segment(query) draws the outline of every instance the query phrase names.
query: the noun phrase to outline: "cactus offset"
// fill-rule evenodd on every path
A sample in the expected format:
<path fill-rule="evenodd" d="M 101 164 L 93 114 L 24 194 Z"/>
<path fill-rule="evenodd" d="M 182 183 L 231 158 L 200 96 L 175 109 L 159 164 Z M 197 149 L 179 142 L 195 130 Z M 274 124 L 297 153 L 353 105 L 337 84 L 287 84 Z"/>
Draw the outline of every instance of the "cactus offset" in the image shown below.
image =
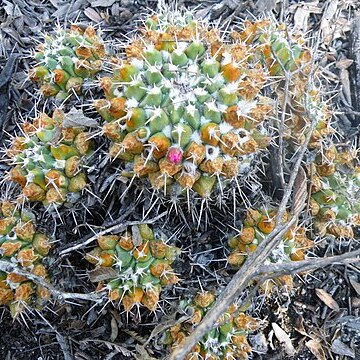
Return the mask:
<path fill-rule="evenodd" d="M 209 197 L 219 180 L 220 189 L 232 179 L 247 171 L 256 153 L 267 147 L 270 139 L 263 123 L 273 108 L 272 101 L 261 93 L 267 81 L 266 74 L 257 61 L 252 47 L 239 44 L 223 44 L 217 29 L 196 21 L 191 16 L 176 14 L 173 18 L 163 15 L 149 18 L 140 40 L 131 41 L 126 49 L 127 59 L 123 61 L 114 60 L 113 77 L 102 78 L 102 86 L 107 99 L 96 100 L 95 107 L 106 121 L 104 132 L 113 142 L 110 152 L 110 157 L 123 159 L 127 164 L 123 174 L 148 179 L 153 188 L 166 190 L 172 188 L 179 192 L 190 188 L 203 197 Z"/>
<path fill-rule="evenodd" d="M 146 224 L 142 224 L 137 227 L 133 227 L 132 232 L 128 231 L 120 236 L 116 235 L 103 235 L 98 238 L 98 246 L 86 255 L 86 259 L 97 266 L 97 268 L 106 267 L 112 267 L 114 271 L 111 276 L 111 280 L 105 284 L 100 283 L 98 287 L 100 289 L 106 288 L 109 292 L 108 295 L 110 300 L 121 302 L 127 312 L 135 306 L 143 305 L 148 309 L 152 311 L 156 310 L 160 298 L 160 294 L 163 286 L 171 285 L 177 283 L 179 280 L 171 266 L 171 265 L 180 251 L 177 247 L 167 245 L 162 239 L 155 239 L 153 231 Z"/>
<path fill-rule="evenodd" d="M 91 152 L 91 142 L 88 134 L 82 127 L 74 127 L 66 128 L 61 126 L 65 115 L 61 110 L 56 109 L 52 118 L 44 114 L 30 123 L 24 123 L 22 127 L 23 136 L 15 138 L 11 146 L 7 151 L 9 157 L 11 157 L 15 166 L 10 173 L 10 178 L 21 186 L 23 195 L 30 201 L 41 201 L 45 206 L 62 204 L 67 200 L 70 193 L 79 193 L 86 185 L 86 175 L 81 168 L 81 164 Z"/>
<path fill-rule="evenodd" d="M 40 92 L 47 97 L 53 96 L 62 101 L 69 98 L 73 93 L 81 94 L 84 83 L 88 78 L 94 78 L 95 74 L 101 70 L 103 65 L 102 59 L 105 55 L 105 47 L 94 28 L 90 26 L 84 29 L 78 26 L 74 25 L 68 30 L 58 29 L 54 36 L 46 35 L 44 43 L 39 45 L 35 54 L 35 58 L 39 64 L 30 71 L 30 78 L 41 85 Z"/>
<path fill-rule="evenodd" d="M 48 280 L 48 273 L 41 261 L 49 253 L 51 246 L 49 238 L 44 234 L 36 231 L 34 222 L 35 216 L 31 213 L 24 210 L 21 211 L 17 210 L 15 204 L 8 201 L 2 201 L 0 204 L 0 260 L 11 262 L 33 274 Z M 0 305 L 9 305 L 12 316 L 14 317 L 28 306 L 40 307 L 51 296 L 48 290 L 34 283 L 25 277 L 14 273 L 6 273 L 0 271 Z"/>
<path fill-rule="evenodd" d="M 248 354 L 251 353 L 251 348 L 247 340 L 247 334 L 257 329 L 259 325 L 256 320 L 240 311 L 234 303 L 218 320 L 216 325 L 203 337 L 201 341 L 194 346 L 190 353 L 188 353 L 185 359 L 190 360 L 194 359 L 201 360 L 209 359 L 213 360 L 230 359 L 248 359 Z M 215 296 L 212 292 L 204 291 L 197 294 L 192 301 L 186 300 L 181 301 L 180 308 L 191 317 L 190 319 L 176 324 L 165 333 L 163 341 L 164 343 L 173 347 L 180 345 L 185 338 L 190 335 L 192 331 L 200 322 L 207 312 L 215 303 Z"/>
<path fill-rule="evenodd" d="M 312 195 L 310 201 L 310 206 L 311 212 L 314 218 L 314 227 L 317 234 L 321 235 L 330 234 L 339 237 L 354 238 L 353 228 L 360 225 L 360 208 L 357 196 L 360 191 L 360 167 L 358 163 L 358 154 L 359 150 L 354 149 L 346 150 L 338 150 L 333 143 L 319 153 L 314 164 L 309 165 L 309 174 L 311 181 L 311 189 Z"/>
<path fill-rule="evenodd" d="M 248 209 L 243 224 L 242 228 L 237 236 L 229 237 L 228 244 L 232 251 L 228 257 L 228 263 L 235 268 L 242 266 L 246 261 L 247 256 L 251 253 L 255 251 L 257 247 L 262 241 L 275 227 L 276 210 L 264 210 Z M 277 248 L 272 251 L 267 261 L 275 263 L 292 261 L 304 260 L 305 256 L 304 251 L 314 246 L 312 241 L 307 238 L 305 229 L 294 225 L 284 236 L 282 241 Z M 262 287 L 268 293 L 275 284 L 283 285 L 291 289 L 292 285 L 292 276 L 282 276 L 267 282 Z M 288 216 L 286 212 L 282 220 L 286 223 Z"/>

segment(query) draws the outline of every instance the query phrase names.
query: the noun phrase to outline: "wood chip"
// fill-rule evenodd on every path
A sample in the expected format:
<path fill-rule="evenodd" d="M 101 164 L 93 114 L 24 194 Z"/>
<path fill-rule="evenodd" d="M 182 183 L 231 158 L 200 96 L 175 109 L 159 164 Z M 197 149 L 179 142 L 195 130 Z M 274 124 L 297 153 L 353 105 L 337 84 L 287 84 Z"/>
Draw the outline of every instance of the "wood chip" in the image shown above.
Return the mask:
<path fill-rule="evenodd" d="M 292 344 L 292 342 L 289 336 L 280 326 L 275 323 L 272 323 L 272 327 L 274 331 L 275 336 L 284 347 L 285 352 L 290 356 L 293 356 L 295 353 L 295 349 Z"/>
<path fill-rule="evenodd" d="M 350 283 L 358 295 L 360 295 L 360 283 L 355 280 L 355 278 L 351 277 L 349 277 L 349 279 Z"/>
<path fill-rule="evenodd" d="M 102 21 L 102 19 L 101 17 L 96 10 L 90 7 L 89 7 L 85 9 L 84 14 L 91 20 L 97 23 Z"/>
<path fill-rule="evenodd" d="M 312 339 L 305 343 L 305 345 L 311 352 L 316 358 L 318 360 L 327 360 L 326 357 L 325 352 L 319 341 L 317 340 Z"/>
<path fill-rule="evenodd" d="M 331 295 L 324 290 L 322 289 L 316 288 L 315 290 L 316 294 L 322 302 L 330 308 L 335 311 L 339 311 L 340 309 L 338 304 Z"/>
<path fill-rule="evenodd" d="M 111 324 L 111 330 L 110 341 L 113 342 L 117 338 L 119 330 L 118 332 L 118 325 L 116 320 L 112 315 L 110 326 Z"/>
<path fill-rule="evenodd" d="M 332 352 L 338 355 L 347 356 L 353 358 L 355 358 L 355 351 L 348 346 L 344 343 L 338 339 L 335 339 L 332 344 L 331 349 Z"/>
<path fill-rule="evenodd" d="M 90 272 L 89 273 L 89 277 L 91 282 L 98 282 L 113 279 L 117 277 L 118 276 L 118 272 L 114 269 L 110 267 L 100 267 Z"/>
<path fill-rule="evenodd" d="M 95 127 L 99 126 L 98 122 L 95 120 L 91 118 L 87 117 L 83 114 L 82 110 L 79 110 L 74 107 L 66 114 L 62 124 L 64 128 L 81 126 L 84 127 Z"/>
<path fill-rule="evenodd" d="M 300 212 L 303 208 L 305 204 L 307 197 L 307 179 L 306 174 L 303 168 L 301 167 L 300 166 L 294 185 L 294 191 L 292 211 L 295 215 L 299 214 Z"/>

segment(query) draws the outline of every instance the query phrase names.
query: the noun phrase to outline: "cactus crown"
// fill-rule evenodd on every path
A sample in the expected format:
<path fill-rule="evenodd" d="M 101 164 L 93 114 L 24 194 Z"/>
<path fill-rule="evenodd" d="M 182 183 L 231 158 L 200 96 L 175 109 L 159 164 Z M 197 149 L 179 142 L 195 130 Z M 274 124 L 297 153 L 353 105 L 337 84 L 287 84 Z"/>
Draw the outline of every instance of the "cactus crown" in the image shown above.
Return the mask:
<path fill-rule="evenodd" d="M 67 200 L 71 201 L 70 194 L 80 192 L 86 185 L 86 175 L 81 169 L 81 162 L 85 156 L 91 153 L 91 142 L 88 134 L 82 127 L 65 128 L 61 126 L 65 115 L 61 110 L 56 109 L 52 118 L 44 114 L 30 123 L 24 123 L 22 127 L 23 136 L 15 138 L 7 153 L 13 160 L 15 166 L 10 173 L 11 179 L 19 184 L 23 189 L 23 194 L 29 201 L 42 201 L 44 205 L 59 205 Z"/>
<path fill-rule="evenodd" d="M 51 246 L 48 237 L 44 234 L 36 231 L 33 214 L 25 210 L 19 211 L 14 204 L 8 201 L 2 201 L 0 204 L 0 259 L 14 263 L 26 269 L 35 275 L 42 277 L 47 280 L 48 276 L 46 269 L 41 263 L 42 258 L 48 255 Z M 24 309 L 27 305 L 34 306 L 41 306 L 50 295 L 47 290 L 34 283 L 25 277 L 14 273 L 8 273 L 0 272 L 0 305 L 9 305 L 11 313 L 14 317 Z"/>
<path fill-rule="evenodd" d="M 240 311 L 234 303 L 218 320 L 216 326 L 209 332 L 204 337 L 200 342 L 196 344 L 189 354 L 187 355 L 186 360 L 195 359 L 199 360 L 206 359 L 218 360 L 225 359 L 248 359 L 248 355 L 251 351 L 251 347 L 248 343 L 246 336 L 249 332 L 256 330 L 258 328 L 258 324 L 256 320 Z M 195 326 L 200 322 L 207 312 L 215 304 L 215 296 L 212 292 L 204 291 L 197 294 L 193 300 L 183 300 L 180 304 L 181 309 L 191 317 L 188 321 L 178 323 L 165 333 L 163 342 L 174 347 L 182 343 L 185 337 L 189 335 Z"/>
<path fill-rule="evenodd" d="M 179 249 L 173 246 L 166 245 L 164 241 L 160 239 L 156 239 L 152 230 L 145 224 L 132 227 L 132 231 L 128 231 L 121 236 L 115 235 L 106 235 L 98 237 L 98 246 L 86 255 L 86 259 L 98 267 L 111 267 L 115 270 L 110 277 L 110 281 L 104 287 L 109 290 L 109 299 L 114 301 L 119 300 L 123 305 L 126 311 L 130 311 L 134 305 L 142 305 L 152 311 L 156 309 L 159 301 L 161 289 L 164 286 L 177 283 L 179 280 L 171 266 L 172 263 L 179 252 Z M 103 288 L 103 284 L 99 284 L 99 288 Z"/>
<path fill-rule="evenodd" d="M 94 77 L 102 68 L 102 59 L 105 55 L 105 48 L 100 38 L 92 26 L 84 29 L 78 26 L 72 25 L 70 30 L 58 29 L 54 37 L 47 35 L 44 43 L 39 45 L 35 57 L 38 63 L 38 65 L 30 71 L 30 78 L 42 85 L 40 89 L 41 93 L 46 97 L 53 96 L 60 100 L 66 100 L 74 93 L 80 94 L 84 83 L 85 79 Z"/>
<path fill-rule="evenodd" d="M 162 189 L 177 188 L 179 193 L 184 189 L 191 189 L 203 197 L 209 197 L 218 179 L 223 186 L 227 181 L 246 171 L 258 150 L 266 147 L 270 139 L 263 123 L 273 108 L 271 100 L 261 94 L 268 78 L 252 47 L 242 43 L 227 44 L 223 43 L 217 29 L 212 29 L 187 15 L 165 18 L 161 16 L 148 19 L 140 39 L 130 42 L 125 50 L 128 59 L 114 62 L 113 77 L 102 78 L 102 85 L 107 99 L 97 100 L 94 105 L 107 122 L 104 126 L 104 133 L 114 142 L 110 150 L 110 155 L 127 161 L 124 175 L 131 176 L 135 175 L 149 180 L 153 188 Z"/>

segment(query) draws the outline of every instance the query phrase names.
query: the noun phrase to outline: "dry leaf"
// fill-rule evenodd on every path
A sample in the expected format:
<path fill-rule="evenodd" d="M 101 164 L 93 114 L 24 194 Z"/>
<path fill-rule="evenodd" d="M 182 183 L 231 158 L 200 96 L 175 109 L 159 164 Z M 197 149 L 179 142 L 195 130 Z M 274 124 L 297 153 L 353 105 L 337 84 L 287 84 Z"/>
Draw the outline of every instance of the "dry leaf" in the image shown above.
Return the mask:
<path fill-rule="evenodd" d="M 355 278 L 351 277 L 349 277 L 349 279 L 350 283 L 358 295 L 360 295 L 360 283 L 355 280 Z"/>
<path fill-rule="evenodd" d="M 90 7 L 89 7 L 85 9 L 84 14 L 91 20 L 98 23 L 102 21 L 102 19 L 101 17 L 96 10 Z"/>
<path fill-rule="evenodd" d="M 339 311 L 340 309 L 338 304 L 329 293 L 322 289 L 316 288 L 315 290 L 316 294 L 322 302 L 330 308 L 335 311 Z"/>
<path fill-rule="evenodd" d="M 66 114 L 62 124 L 64 128 L 81 126 L 86 127 L 95 127 L 99 126 L 98 122 L 95 120 L 91 118 L 87 117 L 83 114 L 82 110 L 79 110 L 74 107 Z"/>
<path fill-rule="evenodd" d="M 96 269 L 89 272 L 89 277 L 91 282 L 98 282 L 113 279 L 117 277 L 118 276 L 118 272 L 114 269 L 110 267 L 100 267 Z"/>
<path fill-rule="evenodd" d="M 289 336 L 280 326 L 275 323 L 272 323 L 272 327 L 274 331 L 276 337 L 279 341 L 280 343 L 284 345 L 285 352 L 290 356 L 292 356 L 295 354 L 295 350 L 292 344 L 292 342 Z"/>
<path fill-rule="evenodd" d="M 311 352 L 316 358 L 318 360 L 326 360 L 325 352 L 319 341 L 312 339 L 305 343 L 305 345 Z"/>
<path fill-rule="evenodd" d="M 304 327 L 304 320 L 302 316 L 300 316 L 300 317 L 296 319 L 296 323 L 294 329 L 297 331 L 301 334 L 305 336 L 309 336 L 306 331 Z"/>
<path fill-rule="evenodd" d="M 350 107 L 352 106 L 351 91 L 349 76 L 349 74 L 348 70 L 344 69 L 343 68 L 340 72 L 340 78 L 342 85 L 342 91 L 346 100 Z"/>
<path fill-rule="evenodd" d="M 136 247 L 142 244 L 143 240 L 143 239 L 141 235 L 138 227 L 136 226 L 132 226 L 132 230 L 131 228 L 132 234 L 132 241 Z"/>
<path fill-rule="evenodd" d="M 137 344 L 135 348 L 136 348 L 137 354 L 136 352 L 135 359 L 138 360 L 155 360 L 157 359 L 151 356 L 150 356 L 147 350 L 143 345 Z"/>
<path fill-rule="evenodd" d="M 333 29 L 331 25 L 334 23 L 333 18 L 335 15 L 337 11 L 338 5 L 339 0 L 333 0 L 329 2 L 323 15 L 322 22 L 321 20 L 320 28 L 322 32 L 323 38 L 324 43 L 327 45 L 333 40 Z"/>
<path fill-rule="evenodd" d="M 294 16 L 294 29 L 297 30 L 306 31 L 308 26 L 307 24 L 310 13 L 308 8 L 304 6 L 299 6 L 296 10 Z"/>
<path fill-rule="evenodd" d="M 343 59 L 336 62 L 336 67 L 340 69 L 346 69 L 352 65 L 354 61 L 355 60 L 349 59 L 345 58 L 347 59 Z"/>
<path fill-rule="evenodd" d="M 117 338 L 118 334 L 118 325 L 116 320 L 112 315 L 110 326 L 111 324 L 111 330 L 110 341 L 112 342 Z"/>
<path fill-rule="evenodd" d="M 89 1 L 92 7 L 108 7 L 114 4 L 117 0 L 91 0 Z"/>
<path fill-rule="evenodd" d="M 335 339 L 332 344 L 331 349 L 332 352 L 338 355 L 347 356 L 353 358 L 355 358 L 355 351 L 345 344 L 338 339 Z"/>

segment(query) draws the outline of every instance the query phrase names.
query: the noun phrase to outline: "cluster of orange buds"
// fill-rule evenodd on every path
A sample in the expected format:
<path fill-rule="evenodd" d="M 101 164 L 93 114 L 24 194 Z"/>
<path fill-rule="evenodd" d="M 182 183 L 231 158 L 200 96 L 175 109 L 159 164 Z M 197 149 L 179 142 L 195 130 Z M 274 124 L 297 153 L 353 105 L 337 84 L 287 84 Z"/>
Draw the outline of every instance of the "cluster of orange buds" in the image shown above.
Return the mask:
<path fill-rule="evenodd" d="M 229 238 L 228 243 L 232 251 L 228 257 L 228 263 L 234 267 L 239 267 L 243 265 L 248 255 L 256 250 L 257 246 L 261 243 L 263 239 L 272 232 L 276 224 L 275 219 L 277 214 L 277 210 L 272 210 L 264 211 L 262 210 L 248 209 L 243 224 L 242 228 L 237 235 Z M 272 251 L 267 261 L 270 263 L 277 263 L 287 261 L 297 261 L 305 259 L 305 251 L 313 247 L 313 241 L 307 238 L 306 233 L 306 229 L 302 227 L 293 226 L 284 236 L 282 241 L 277 248 Z M 292 286 L 292 276 L 283 276 L 270 281 L 263 285 L 263 287 L 267 293 L 275 285 L 282 285 L 290 289 Z M 284 213 L 282 221 L 286 222 L 288 218 L 288 213 Z"/>

